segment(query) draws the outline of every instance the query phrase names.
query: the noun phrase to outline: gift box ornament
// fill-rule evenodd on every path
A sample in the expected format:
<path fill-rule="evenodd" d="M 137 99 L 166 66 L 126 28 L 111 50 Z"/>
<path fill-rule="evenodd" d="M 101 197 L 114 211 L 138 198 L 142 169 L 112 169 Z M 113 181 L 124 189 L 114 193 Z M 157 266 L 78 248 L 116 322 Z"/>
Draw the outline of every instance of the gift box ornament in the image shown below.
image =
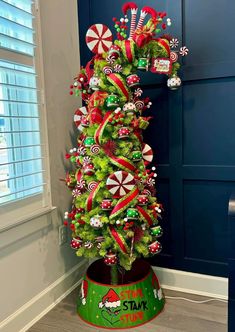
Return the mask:
<path fill-rule="evenodd" d="M 84 145 L 85 147 L 89 147 L 92 146 L 95 142 L 94 138 L 92 137 L 86 137 L 84 141 Z"/>
<path fill-rule="evenodd" d="M 105 328 L 110 330 L 115 329 L 126 329 L 136 327 L 145 323 L 151 320 L 161 312 L 164 306 L 164 296 L 158 280 L 156 276 L 148 263 L 141 260 L 135 262 L 133 270 L 126 272 L 123 282 L 118 285 L 111 285 L 108 280 L 107 276 L 109 273 L 112 262 L 116 260 L 115 253 L 107 254 L 104 259 L 106 264 L 99 260 L 95 262 L 89 267 L 86 275 L 82 283 L 80 294 L 77 304 L 78 315 L 86 322 L 96 326 Z"/>
<path fill-rule="evenodd" d="M 139 213 L 137 209 L 135 208 L 128 208 L 127 211 L 127 219 L 130 220 L 135 220 L 139 218 Z"/>
<path fill-rule="evenodd" d="M 112 109 L 118 107 L 120 103 L 120 100 L 118 96 L 114 94 L 110 94 L 106 99 L 106 106 L 108 109 Z"/>
<path fill-rule="evenodd" d="M 135 150 L 137 151 L 133 151 L 132 154 L 132 160 L 136 162 L 142 160 L 142 152 L 139 150 Z"/>
<path fill-rule="evenodd" d="M 149 60 L 148 58 L 139 58 L 138 62 L 138 66 L 136 67 L 140 70 L 148 71 L 146 70 L 148 70 Z"/>

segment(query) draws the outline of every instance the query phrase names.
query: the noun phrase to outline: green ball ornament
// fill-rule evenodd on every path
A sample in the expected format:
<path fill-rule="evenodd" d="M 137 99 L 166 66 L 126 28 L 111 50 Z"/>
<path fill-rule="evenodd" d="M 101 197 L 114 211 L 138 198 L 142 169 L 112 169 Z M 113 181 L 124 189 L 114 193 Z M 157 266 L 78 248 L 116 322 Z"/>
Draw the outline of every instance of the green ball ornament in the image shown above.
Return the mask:
<path fill-rule="evenodd" d="M 116 23 L 114 27 L 117 28 L 119 27 Z"/>
<path fill-rule="evenodd" d="M 157 238 L 162 236 L 163 232 L 163 230 L 161 226 L 154 226 L 156 227 L 152 227 L 151 230 L 151 234 L 156 237 L 157 237 Z"/>
<path fill-rule="evenodd" d="M 85 147 L 89 147 L 95 144 L 95 141 L 93 137 L 86 137 L 84 141 L 84 143 Z"/>
<path fill-rule="evenodd" d="M 139 213 L 137 209 L 133 208 L 128 208 L 127 211 L 127 217 L 128 221 L 130 219 L 138 219 L 139 215 Z"/>
<path fill-rule="evenodd" d="M 142 158 L 142 152 L 139 150 L 135 150 L 137 151 L 133 151 L 132 154 L 132 160 L 135 161 L 140 161 Z"/>
<path fill-rule="evenodd" d="M 71 156 L 70 159 L 71 162 L 76 162 L 76 157 L 75 156 Z"/>
<path fill-rule="evenodd" d="M 138 68 L 140 70 L 146 70 L 144 71 L 148 70 L 149 60 L 148 58 L 139 58 L 138 63 L 137 69 Z"/>
<path fill-rule="evenodd" d="M 117 28 L 117 32 L 120 32 L 120 28 Z"/>
<path fill-rule="evenodd" d="M 120 103 L 120 100 L 118 96 L 114 94 L 110 94 L 106 99 L 105 101 L 107 109 L 112 109 L 118 107 Z"/>

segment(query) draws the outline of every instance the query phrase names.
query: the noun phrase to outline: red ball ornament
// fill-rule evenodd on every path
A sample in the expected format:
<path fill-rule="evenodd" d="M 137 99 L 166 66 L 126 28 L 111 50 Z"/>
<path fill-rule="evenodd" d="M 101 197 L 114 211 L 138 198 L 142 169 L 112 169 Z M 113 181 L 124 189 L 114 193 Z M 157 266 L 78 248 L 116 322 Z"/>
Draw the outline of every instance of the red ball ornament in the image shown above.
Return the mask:
<path fill-rule="evenodd" d="M 78 250 L 82 245 L 82 241 L 83 242 L 81 238 L 80 237 L 76 237 L 72 239 L 70 244 L 71 248 Z"/>
<path fill-rule="evenodd" d="M 117 264 L 118 259 L 116 253 L 114 253 L 111 251 L 110 251 L 105 255 L 104 260 L 104 262 L 105 264 L 111 266 L 109 265 L 113 265 Z"/>
<path fill-rule="evenodd" d="M 139 85 L 140 81 L 140 77 L 136 74 L 132 74 L 128 76 L 127 75 L 126 81 L 128 86 L 131 87 L 138 85 Z"/>
<path fill-rule="evenodd" d="M 107 198 L 106 198 L 102 200 L 101 206 L 102 210 L 111 210 L 112 208 L 112 200 Z"/>
<path fill-rule="evenodd" d="M 81 119 L 81 126 L 84 127 L 89 127 L 89 121 L 87 117 L 86 116 L 82 116 Z"/>
<path fill-rule="evenodd" d="M 161 252 L 162 248 L 162 246 L 160 242 L 158 241 L 156 241 L 154 242 L 148 246 L 148 249 L 150 253 L 154 255 L 155 254 L 157 254 Z"/>
<path fill-rule="evenodd" d="M 121 139 L 129 137 L 130 133 L 130 132 L 129 128 L 125 127 L 123 127 L 119 129 L 118 132 L 118 137 Z"/>
<path fill-rule="evenodd" d="M 83 170 L 84 174 L 90 176 L 94 174 L 95 172 L 94 167 L 95 166 L 91 163 L 87 164 L 84 164 Z"/>
<path fill-rule="evenodd" d="M 137 198 L 139 206 L 140 205 L 147 205 L 149 203 L 149 199 L 147 195 L 139 195 Z"/>

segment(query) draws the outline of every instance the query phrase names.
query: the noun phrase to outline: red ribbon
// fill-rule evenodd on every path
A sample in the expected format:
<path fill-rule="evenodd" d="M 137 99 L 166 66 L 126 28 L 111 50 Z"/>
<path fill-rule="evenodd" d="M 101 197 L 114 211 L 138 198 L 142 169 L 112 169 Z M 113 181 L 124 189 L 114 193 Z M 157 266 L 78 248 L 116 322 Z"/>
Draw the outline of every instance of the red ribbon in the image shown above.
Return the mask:
<path fill-rule="evenodd" d="M 99 188 L 98 188 L 100 183 L 97 183 L 97 184 L 94 188 L 90 193 L 87 199 L 86 204 L 86 209 L 88 212 L 92 210 L 93 202 L 97 192 Z"/>
<path fill-rule="evenodd" d="M 165 40 L 161 38 L 157 38 L 156 40 L 157 40 L 159 44 L 160 44 L 164 47 L 168 54 L 169 57 L 170 55 L 170 49 L 169 45 Z"/>
<path fill-rule="evenodd" d="M 116 229 L 115 229 L 113 225 L 110 225 L 109 228 L 111 234 L 119 246 L 122 251 L 126 254 L 128 253 L 127 248 L 124 241 L 118 233 Z"/>
<path fill-rule="evenodd" d="M 97 144 L 100 144 L 100 140 L 102 136 L 103 131 L 105 127 L 108 122 L 111 115 L 112 115 L 112 111 L 110 111 L 106 113 L 104 117 L 102 122 L 96 131 L 95 134 L 94 138 Z"/>
<path fill-rule="evenodd" d="M 129 95 L 128 91 L 126 87 L 123 83 L 122 80 L 115 74 L 113 73 L 108 76 L 109 80 L 113 81 L 116 85 L 117 84 L 120 89 L 121 90 L 123 94 L 126 98 L 128 101 Z"/>
<path fill-rule="evenodd" d="M 133 61 L 133 56 L 131 47 L 131 43 L 130 40 L 126 40 L 125 43 L 125 49 L 127 58 L 130 63 L 134 62 Z"/>
<path fill-rule="evenodd" d="M 149 226 L 152 226 L 153 222 L 152 218 L 151 217 L 142 207 L 138 206 L 137 207 L 137 208 L 139 212 L 146 221 L 148 222 Z"/>
<path fill-rule="evenodd" d="M 128 208 L 128 207 L 131 203 L 137 196 L 139 193 L 139 191 L 137 187 L 134 190 L 119 200 L 116 205 L 112 211 L 110 215 L 110 219 L 112 219 L 122 212 L 123 212 L 124 209 Z"/>
<path fill-rule="evenodd" d="M 136 167 L 126 159 L 109 155 L 109 157 L 112 163 L 112 160 L 114 164 L 122 169 L 124 168 L 126 171 L 126 169 L 133 172 L 136 170 Z"/>

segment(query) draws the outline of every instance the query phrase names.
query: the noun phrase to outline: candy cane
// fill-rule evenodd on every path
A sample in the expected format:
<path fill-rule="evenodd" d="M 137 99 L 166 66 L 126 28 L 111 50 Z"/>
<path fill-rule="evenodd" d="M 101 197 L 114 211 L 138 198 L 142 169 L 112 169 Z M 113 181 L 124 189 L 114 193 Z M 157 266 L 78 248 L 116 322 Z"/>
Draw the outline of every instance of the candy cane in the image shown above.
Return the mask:
<path fill-rule="evenodd" d="M 131 12 L 131 19 L 130 30 L 129 39 L 131 40 L 133 39 L 133 35 L 135 30 L 136 23 L 136 19 L 138 8 L 136 4 L 132 2 L 127 2 L 129 3 L 124 4 L 122 8 L 124 15 L 127 15 L 127 12 L 130 8 Z"/>
<path fill-rule="evenodd" d="M 142 8 L 141 13 L 137 26 L 136 30 L 141 28 L 143 25 L 144 20 L 148 13 L 149 14 L 150 14 L 153 19 L 156 19 L 157 15 L 157 12 L 152 8 L 147 6 Z"/>

